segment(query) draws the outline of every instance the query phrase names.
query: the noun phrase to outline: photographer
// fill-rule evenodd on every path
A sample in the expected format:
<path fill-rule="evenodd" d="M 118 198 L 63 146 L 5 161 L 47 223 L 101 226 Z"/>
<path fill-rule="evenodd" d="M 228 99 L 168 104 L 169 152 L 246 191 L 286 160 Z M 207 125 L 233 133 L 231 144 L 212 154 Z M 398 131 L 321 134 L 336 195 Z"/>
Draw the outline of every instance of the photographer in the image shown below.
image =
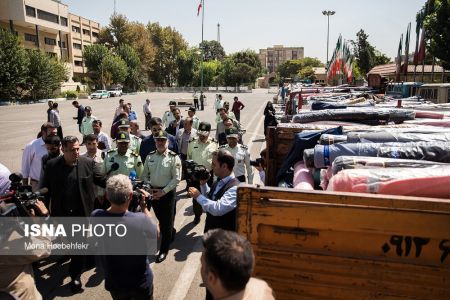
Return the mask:
<path fill-rule="evenodd" d="M 263 184 L 265 184 L 265 178 L 266 160 L 266 155 L 267 151 L 268 150 L 264 149 L 260 152 L 260 157 L 253 161 L 253 160 L 250 161 L 250 165 L 254 167 L 258 170 L 260 179 Z"/>
<path fill-rule="evenodd" d="M 3 291 L 19 299 L 26 300 L 39 300 L 43 298 L 36 287 L 32 263 L 46 257 L 50 254 L 48 250 L 32 250 L 29 255 L 4 255 L 0 256 L 0 291 Z M 18 243 L 22 243 L 23 236 L 17 230 L 13 229 L 9 232 L 2 232 L 2 235 L 5 240 L 2 244 Z M 38 200 L 35 203 L 34 208 L 29 211 L 30 215 L 38 215 L 43 216 L 48 215 L 48 211 L 42 201 Z M 4 202 L 0 202 L 0 214 L 4 214 L 6 211 L 6 207 L 4 206 Z"/>
<path fill-rule="evenodd" d="M 146 255 L 104 255 L 99 257 L 100 264 L 104 271 L 105 279 L 105 289 L 109 291 L 113 299 L 153 299 L 153 274 L 150 268 L 148 259 Z M 107 181 L 106 186 L 106 198 L 111 203 L 111 207 L 106 210 L 96 210 L 92 212 L 92 217 L 115 217 L 120 218 L 120 223 L 125 225 L 129 231 L 143 231 L 143 235 L 150 239 L 157 240 L 157 227 L 147 207 L 145 200 L 150 195 L 144 190 L 140 190 L 141 196 L 141 200 L 139 204 L 142 212 L 134 213 L 127 210 L 129 206 L 133 195 L 133 190 L 131 182 L 127 176 L 121 174 L 110 177 Z M 146 241 L 141 240 L 143 244 Z"/>

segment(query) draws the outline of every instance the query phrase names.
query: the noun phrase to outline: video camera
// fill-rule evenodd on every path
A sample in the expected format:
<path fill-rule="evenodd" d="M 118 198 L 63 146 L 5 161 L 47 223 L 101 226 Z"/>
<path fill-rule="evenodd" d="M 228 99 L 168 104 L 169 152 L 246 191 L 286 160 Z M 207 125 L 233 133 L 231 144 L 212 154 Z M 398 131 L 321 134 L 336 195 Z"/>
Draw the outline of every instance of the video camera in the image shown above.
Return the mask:
<path fill-rule="evenodd" d="M 149 183 L 139 180 L 136 179 L 136 175 L 135 171 L 132 171 L 129 177 L 132 183 L 133 191 L 132 199 L 129 206 L 128 210 L 132 212 L 136 212 L 139 206 L 140 201 L 143 194 L 140 190 L 144 190 L 149 193 L 151 193 L 149 197 L 145 199 L 147 208 L 150 209 L 151 207 L 152 195 L 152 191 L 153 191 Z"/>
<path fill-rule="evenodd" d="M 250 160 L 250 165 L 255 167 L 259 167 L 261 165 L 262 159 L 263 158 L 258 158 L 254 160 Z"/>
<path fill-rule="evenodd" d="M 10 191 L 0 196 L 0 200 L 7 204 L 10 203 L 15 205 L 15 209 L 8 209 L 6 213 L 2 216 L 30 216 L 29 210 L 35 207 L 37 201 L 42 195 L 47 193 L 48 189 L 43 189 L 39 192 L 32 192 L 32 187 L 29 185 L 22 185 L 23 176 L 19 173 L 13 173 L 8 177 L 11 182 Z M 36 210 L 37 212 L 40 210 Z"/>
<path fill-rule="evenodd" d="M 192 160 L 187 160 L 183 162 L 185 167 L 187 177 L 196 180 L 200 181 L 201 180 L 208 180 L 210 177 L 210 173 L 205 166 L 197 164 L 197 163 Z"/>

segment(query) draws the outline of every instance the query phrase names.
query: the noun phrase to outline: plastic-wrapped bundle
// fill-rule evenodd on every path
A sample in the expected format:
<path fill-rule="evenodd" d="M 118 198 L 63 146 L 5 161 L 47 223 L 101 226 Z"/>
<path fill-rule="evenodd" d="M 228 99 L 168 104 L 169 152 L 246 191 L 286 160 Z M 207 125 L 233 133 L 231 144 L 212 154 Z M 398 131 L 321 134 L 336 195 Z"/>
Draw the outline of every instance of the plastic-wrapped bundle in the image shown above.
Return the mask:
<path fill-rule="evenodd" d="M 405 159 L 409 159 L 424 160 L 436 162 L 450 163 L 450 143 L 437 143 L 434 142 L 430 143 L 417 143 L 413 144 L 405 143 L 407 144 L 389 145 L 386 144 L 379 147 L 377 156 L 382 157 L 396 158 Z"/>
<path fill-rule="evenodd" d="M 328 191 L 336 191 L 398 195 L 424 197 L 450 198 L 450 166 L 440 166 L 436 167 L 422 168 L 419 173 L 416 168 L 387 168 L 365 169 L 353 169 L 343 170 L 331 178 L 328 187 Z"/>
<path fill-rule="evenodd" d="M 293 185 L 295 189 L 312 190 L 314 190 L 314 181 L 313 176 L 309 170 L 310 169 L 306 168 L 304 163 L 300 161 L 295 164 L 294 167 Z"/>
<path fill-rule="evenodd" d="M 309 168 L 315 168 L 314 163 L 314 150 L 313 148 L 311 149 L 304 149 L 303 154 L 303 161 L 306 167 Z"/>
<path fill-rule="evenodd" d="M 441 163 L 422 160 L 399 159 L 380 157 L 347 156 L 339 156 L 333 161 L 332 166 L 332 174 L 334 175 L 342 170 L 347 169 L 374 168 L 422 168 L 436 166 L 447 166 L 447 164 Z"/>
<path fill-rule="evenodd" d="M 323 145 L 330 145 L 336 143 L 348 142 L 347 141 L 347 136 L 345 135 L 338 135 L 326 134 L 322 134 L 320 138 L 320 144 Z"/>
<path fill-rule="evenodd" d="M 429 134 L 409 133 L 383 132 L 365 132 L 359 133 L 355 132 L 347 133 L 347 143 L 356 143 L 361 142 L 365 143 L 372 142 L 376 143 L 397 142 L 450 142 L 450 133 Z"/>
<path fill-rule="evenodd" d="M 329 120 L 334 121 L 338 120 L 343 121 L 361 122 L 373 124 L 380 121 L 385 121 L 402 122 L 406 120 L 413 120 L 415 114 L 413 110 L 391 109 L 359 109 L 354 108 L 350 109 L 338 109 L 302 112 L 293 117 L 293 123 L 306 123 L 318 121 L 324 121 Z"/>
<path fill-rule="evenodd" d="M 316 145 L 314 149 L 314 166 L 317 168 L 323 168 L 331 165 L 334 160 L 339 156 L 377 156 L 378 150 L 381 144 L 375 143 L 341 143 L 343 144 L 323 145 Z"/>

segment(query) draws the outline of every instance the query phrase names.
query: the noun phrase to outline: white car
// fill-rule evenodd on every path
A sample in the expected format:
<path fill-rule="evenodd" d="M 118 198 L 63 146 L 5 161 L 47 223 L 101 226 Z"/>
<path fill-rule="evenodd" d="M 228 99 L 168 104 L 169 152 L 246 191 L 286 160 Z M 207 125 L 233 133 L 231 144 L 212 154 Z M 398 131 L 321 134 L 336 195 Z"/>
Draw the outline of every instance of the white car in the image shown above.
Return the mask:
<path fill-rule="evenodd" d="M 108 90 L 109 95 L 110 97 L 114 97 L 118 96 L 118 97 L 122 96 L 122 89 L 120 88 L 116 88 Z"/>
<path fill-rule="evenodd" d="M 104 90 L 96 90 L 95 92 L 90 95 L 91 99 L 95 99 L 96 98 L 100 99 L 105 98 L 109 98 L 109 94 L 108 91 Z"/>

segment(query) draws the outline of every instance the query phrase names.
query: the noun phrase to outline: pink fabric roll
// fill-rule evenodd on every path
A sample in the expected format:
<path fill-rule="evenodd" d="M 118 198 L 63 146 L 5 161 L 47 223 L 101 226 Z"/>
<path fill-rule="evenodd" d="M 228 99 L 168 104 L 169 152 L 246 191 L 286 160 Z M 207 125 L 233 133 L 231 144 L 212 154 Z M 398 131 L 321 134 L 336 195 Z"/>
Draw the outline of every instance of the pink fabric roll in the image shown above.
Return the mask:
<path fill-rule="evenodd" d="M 314 190 L 314 182 L 313 177 L 311 173 L 308 168 L 306 168 L 304 163 L 302 161 L 298 162 L 294 165 L 294 171 L 293 184 L 295 189 L 312 190 Z"/>
<path fill-rule="evenodd" d="M 405 123 L 409 124 L 426 125 L 440 127 L 450 127 L 450 119 L 444 119 L 440 120 L 432 119 L 419 119 L 417 120 L 405 121 Z"/>
<path fill-rule="evenodd" d="M 420 118 L 437 119 L 442 119 L 444 118 L 444 114 L 435 112 L 423 111 L 415 111 L 415 118 Z"/>

